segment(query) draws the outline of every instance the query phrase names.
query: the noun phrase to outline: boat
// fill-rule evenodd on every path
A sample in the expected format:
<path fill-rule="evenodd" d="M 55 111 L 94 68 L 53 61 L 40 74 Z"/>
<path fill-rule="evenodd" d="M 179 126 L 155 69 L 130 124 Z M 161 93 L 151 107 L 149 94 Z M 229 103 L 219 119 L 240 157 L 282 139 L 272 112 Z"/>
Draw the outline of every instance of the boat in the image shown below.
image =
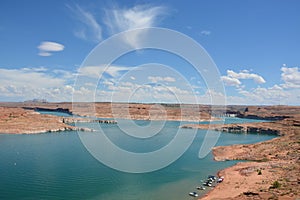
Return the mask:
<path fill-rule="evenodd" d="M 223 176 L 221 177 L 216 181 L 219 183 L 223 182 L 224 178 Z"/>
<path fill-rule="evenodd" d="M 208 181 L 208 182 L 203 183 L 204 186 L 212 187 L 212 183 Z"/>
<path fill-rule="evenodd" d="M 209 175 L 207 179 L 216 180 L 218 178 L 216 176 L 210 175 Z"/>
<path fill-rule="evenodd" d="M 198 186 L 197 189 L 200 190 L 205 190 L 206 188 L 202 186 Z"/>
<path fill-rule="evenodd" d="M 189 195 L 193 197 L 198 197 L 198 194 L 195 192 L 190 192 Z"/>

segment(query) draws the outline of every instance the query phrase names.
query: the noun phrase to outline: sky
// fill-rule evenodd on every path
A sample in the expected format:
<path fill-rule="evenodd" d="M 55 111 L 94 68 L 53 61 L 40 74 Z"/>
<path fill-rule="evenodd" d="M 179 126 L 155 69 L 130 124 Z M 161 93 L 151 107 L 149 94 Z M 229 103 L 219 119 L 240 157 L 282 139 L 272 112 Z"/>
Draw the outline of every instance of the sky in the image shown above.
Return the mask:
<path fill-rule="evenodd" d="M 17 0 L 1 0 L 0 7 L 0 101 L 23 101 L 33 99 L 46 99 L 51 102 L 70 101 L 104 101 L 184 103 L 222 104 L 224 98 L 227 104 L 272 105 L 299 105 L 300 99 L 300 0 L 242 0 L 228 0 L 224 1 L 214 0 L 161 0 L 111 1 L 99 0 L 73 1 L 61 0 L 46 1 L 32 0 L 25 1 Z M 184 56 L 160 49 L 143 48 L 148 43 L 155 40 L 151 31 L 152 26 L 180 34 L 201 46 L 204 53 L 191 48 L 183 52 L 194 55 L 194 59 L 212 59 L 211 66 L 200 66 L 204 69 L 202 73 Z M 168 40 L 176 48 L 182 48 L 189 43 L 165 36 L 160 38 L 162 46 Z M 132 51 L 119 55 L 110 63 L 103 62 L 110 52 L 117 53 L 124 45 Z M 97 50 L 113 39 L 118 37 L 118 45 L 106 50 Z M 214 80 L 220 88 L 213 84 L 207 79 Z M 92 62 L 93 56 L 97 51 L 96 60 Z M 121 34 L 133 30 L 126 35 Z"/>

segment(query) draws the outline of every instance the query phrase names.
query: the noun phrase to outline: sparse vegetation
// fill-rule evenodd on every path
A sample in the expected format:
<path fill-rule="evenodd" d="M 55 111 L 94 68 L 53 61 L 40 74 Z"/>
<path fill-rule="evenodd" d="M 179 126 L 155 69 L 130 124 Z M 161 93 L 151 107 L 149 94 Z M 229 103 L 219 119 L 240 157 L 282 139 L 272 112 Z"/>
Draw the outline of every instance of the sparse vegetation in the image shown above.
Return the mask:
<path fill-rule="evenodd" d="M 262 173 L 261 169 L 259 169 L 257 170 L 258 174 L 258 175 L 262 175 Z"/>
<path fill-rule="evenodd" d="M 276 189 L 281 187 L 281 185 L 278 181 L 274 181 L 271 187 L 269 188 L 274 189 Z"/>

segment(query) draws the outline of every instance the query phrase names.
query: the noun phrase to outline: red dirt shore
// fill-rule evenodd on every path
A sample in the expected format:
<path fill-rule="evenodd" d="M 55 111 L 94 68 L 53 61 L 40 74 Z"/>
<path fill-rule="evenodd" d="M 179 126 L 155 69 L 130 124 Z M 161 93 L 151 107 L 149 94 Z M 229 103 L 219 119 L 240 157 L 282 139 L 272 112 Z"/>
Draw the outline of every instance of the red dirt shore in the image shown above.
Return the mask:
<path fill-rule="evenodd" d="M 276 134 L 281 136 L 272 140 L 254 144 L 225 146 L 216 147 L 212 150 L 216 160 L 222 161 L 227 160 L 248 160 L 223 170 L 218 174 L 225 177 L 224 181 L 216 186 L 215 189 L 202 198 L 206 200 L 218 199 L 300 199 L 300 106 L 228 106 L 226 110 L 226 114 L 232 114 L 242 117 L 256 119 L 266 119 L 279 120 L 273 122 L 229 125 L 222 126 L 216 125 L 210 127 L 198 125 L 186 125 L 186 127 L 219 130 L 225 132 L 241 132 L 246 133 L 251 132 L 271 134 Z M 0 133 L 36 133 L 54 131 L 72 130 L 75 128 L 64 123 L 61 117 L 46 115 L 41 115 L 29 109 L 48 109 L 53 111 L 60 110 L 83 116 L 93 116 L 105 118 L 149 119 L 154 120 L 162 119 L 167 120 L 197 121 L 204 120 L 211 120 L 211 106 L 199 105 L 144 104 L 100 103 L 79 103 L 74 107 L 69 103 L 32 103 L 0 103 Z M 216 110 L 220 109 L 220 115 L 224 110 L 216 106 Z"/>
<path fill-rule="evenodd" d="M 23 134 L 30 134 L 46 132 L 52 132 L 69 130 L 73 130 L 75 128 L 66 124 L 65 124 L 60 121 L 60 118 L 54 116 L 48 115 L 40 115 L 39 113 L 29 110 L 25 110 L 21 108 L 14 108 L 0 107 L 0 133 Z"/>
<path fill-rule="evenodd" d="M 238 164 L 220 171 L 217 175 L 225 177 L 224 181 L 218 185 L 202 199 L 206 200 L 219 199 L 283 199 L 300 199 L 300 162 L 299 158 L 300 152 L 300 120 L 299 116 L 291 116 L 291 118 L 272 123 L 267 123 L 263 125 L 264 128 L 275 129 L 279 131 L 282 136 L 271 140 L 254 144 L 225 146 L 214 147 L 213 152 L 215 159 L 219 161 L 230 160 L 248 160 L 249 162 L 238 163 Z"/>

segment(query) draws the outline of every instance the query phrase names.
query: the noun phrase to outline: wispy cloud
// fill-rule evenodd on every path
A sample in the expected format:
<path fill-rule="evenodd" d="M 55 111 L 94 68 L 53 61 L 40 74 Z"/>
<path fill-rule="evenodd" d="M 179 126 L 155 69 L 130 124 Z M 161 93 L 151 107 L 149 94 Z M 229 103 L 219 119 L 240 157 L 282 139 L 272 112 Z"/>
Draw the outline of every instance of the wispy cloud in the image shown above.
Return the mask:
<path fill-rule="evenodd" d="M 65 50 L 64 49 L 64 45 L 60 44 L 61 43 L 47 41 L 43 41 L 37 48 L 39 49 L 39 54 L 37 55 L 44 56 L 51 56 L 53 52 L 57 52 Z"/>
<path fill-rule="evenodd" d="M 158 17 L 162 16 L 165 13 L 166 9 L 165 7 L 159 6 L 152 7 L 148 5 L 138 5 L 131 8 L 123 8 L 106 9 L 105 12 L 105 19 L 104 21 L 107 26 L 112 34 L 113 34 L 124 31 L 139 28 L 144 28 L 149 27 L 156 26 L 158 22 Z"/>
<path fill-rule="evenodd" d="M 39 67 L 25 68 L 20 69 L 24 71 L 39 72 L 44 72 L 48 70 L 46 67 L 40 66 L 42 67 Z"/>
<path fill-rule="evenodd" d="M 164 77 L 158 76 L 153 77 L 155 76 L 149 76 L 148 78 L 151 82 L 155 83 L 160 82 L 174 82 L 176 81 L 175 78 L 168 76 Z"/>
<path fill-rule="evenodd" d="M 101 66 L 85 66 L 78 69 L 78 74 L 79 76 L 83 76 L 92 78 L 96 78 L 98 79 L 102 74 L 106 74 L 112 77 L 115 77 L 121 74 L 119 73 L 123 71 L 127 71 L 131 68 L 123 66 L 107 66 L 103 65 Z"/>
<path fill-rule="evenodd" d="M 131 8 L 120 8 L 106 9 L 105 12 L 104 22 L 109 30 L 110 34 L 115 34 L 124 31 L 136 29 L 141 29 L 132 33 L 128 34 L 122 39 L 125 43 L 133 47 L 138 48 L 146 38 L 145 37 L 147 34 L 146 30 L 143 30 L 143 28 L 153 27 L 158 25 L 162 18 L 162 17 L 166 12 L 166 8 L 162 6 L 137 5 Z"/>
<path fill-rule="evenodd" d="M 74 32 L 75 36 L 81 39 L 82 39 L 90 41 L 100 42 L 103 39 L 102 34 L 102 28 L 98 22 L 97 22 L 96 18 L 92 13 L 88 11 L 83 9 L 81 6 L 77 5 L 74 6 L 76 7 L 68 6 L 67 6 L 74 14 L 77 20 L 79 20 L 81 23 L 82 27 Z"/>
<path fill-rule="evenodd" d="M 99 12 L 97 15 L 85 9 L 78 5 L 72 6 L 67 6 L 75 15 L 76 19 L 81 23 L 82 27 L 74 32 L 75 36 L 82 39 L 91 41 L 100 42 L 103 38 L 103 34 L 105 33 L 109 36 L 118 33 L 129 30 L 137 29 L 141 29 L 149 27 L 157 26 L 166 12 L 166 8 L 162 6 L 138 5 L 134 6 L 130 8 L 120 8 L 116 6 L 112 8 L 103 8 L 104 13 Z M 132 46 L 137 47 L 141 43 L 144 38 L 142 36 L 143 29 L 127 36 L 123 38 L 123 42 Z"/>
<path fill-rule="evenodd" d="M 208 36 L 212 33 L 210 32 L 212 31 L 204 30 L 202 32 L 201 30 L 201 35 Z"/>

